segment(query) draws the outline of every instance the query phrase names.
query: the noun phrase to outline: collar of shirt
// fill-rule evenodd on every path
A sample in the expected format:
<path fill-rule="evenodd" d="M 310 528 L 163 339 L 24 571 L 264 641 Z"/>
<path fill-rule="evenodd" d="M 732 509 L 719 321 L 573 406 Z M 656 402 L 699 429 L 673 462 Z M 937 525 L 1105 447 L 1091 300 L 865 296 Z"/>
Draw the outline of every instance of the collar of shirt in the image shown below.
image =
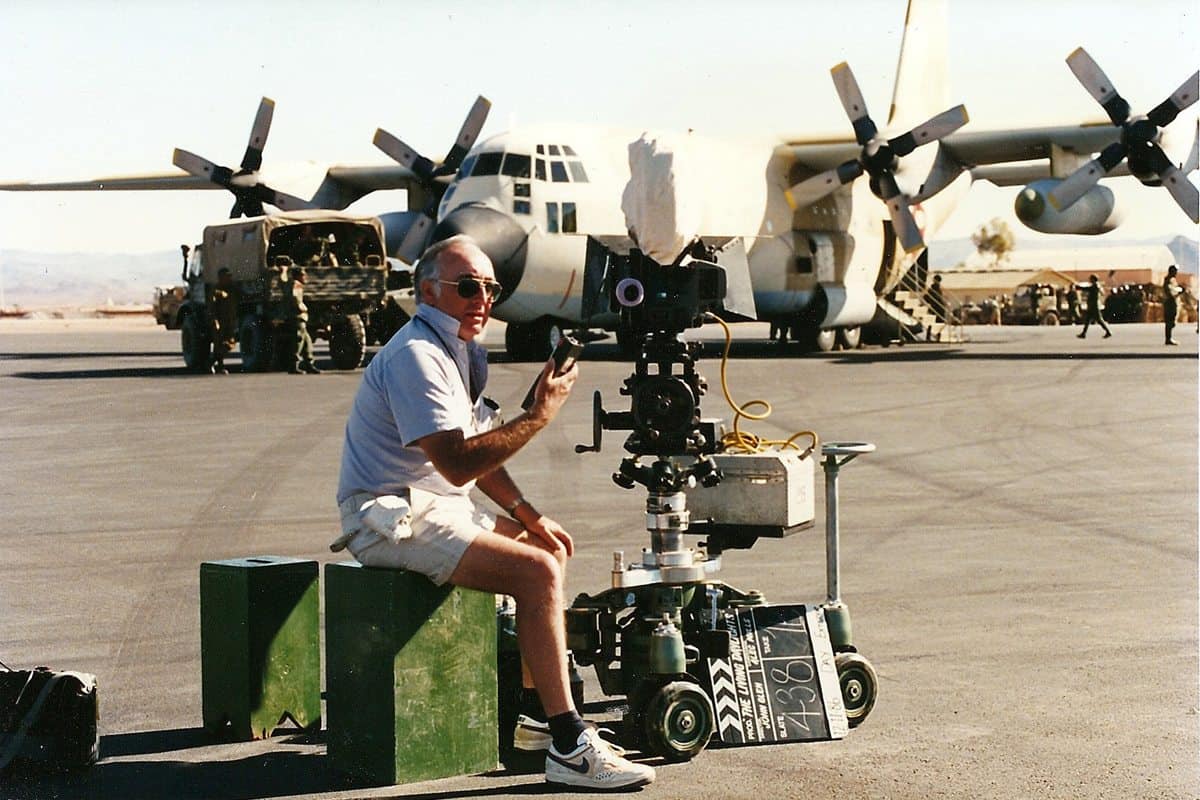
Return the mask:
<path fill-rule="evenodd" d="M 486 348 L 475 342 L 469 343 L 457 336 L 461 324 L 451 316 L 428 304 L 422 303 L 416 309 L 417 316 L 435 332 L 442 345 L 448 349 L 458 368 L 464 384 L 468 388 L 472 401 L 476 400 L 486 382 Z"/>

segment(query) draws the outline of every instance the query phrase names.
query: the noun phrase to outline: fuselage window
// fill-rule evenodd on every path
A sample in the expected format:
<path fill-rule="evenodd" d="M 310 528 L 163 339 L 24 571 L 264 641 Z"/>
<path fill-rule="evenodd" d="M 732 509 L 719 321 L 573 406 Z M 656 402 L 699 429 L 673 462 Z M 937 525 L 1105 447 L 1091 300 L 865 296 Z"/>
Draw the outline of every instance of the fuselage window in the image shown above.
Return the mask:
<path fill-rule="evenodd" d="M 577 231 L 576 204 L 572 202 L 564 202 L 562 205 L 562 221 L 561 230 L 565 233 L 573 233 Z"/>
<path fill-rule="evenodd" d="M 573 182 L 580 183 L 585 183 L 589 181 L 585 170 L 581 162 L 577 161 L 570 161 L 568 162 Z"/>
<path fill-rule="evenodd" d="M 501 174 L 518 178 L 530 178 L 530 164 L 531 160 L 530 156 L 510 152 L 505 154 L 503 163 L 501 169 Z"/>
<path fill-rule="evenodd" d="M 549 155 L 556 155 L 554 156 L 560 155 L 560 149 L 558 145 L 549 145 L 548 148 Z"/>
<path fill-rule="evenodd" d="M 567 172 L 564 163 L 561 161 L 551 161 L 550 164 L 552 180 L 554 182 L 568 182 Z"/>
<path fill-rule="evenodd" d="M 559 232 L 559 228 L 558 203 L 547 203 L 547 232 L 553 234 Z"/>
<path fill-rule="evenodd" d="M 529 201 L 517 199 L 513 204 L 513 210 L 515 214 L 525 214 L 527 215 L 531 213 L 531 205 Z"/>
<path fill-rule="evenodd" d="M 546 173 L 545 162 L 542 158 L 535 159 L 535 179 L 537 180 L 546 181 Z M 539 145 L 539 152 L 541 148 Z"/>
<path fill-rule="evenodd" d="M 466 158 L 460 167 L 458 174 L 459 179 L 469 176 L 476 160 L 476 155 L 471 155 Z"/>
<path fill-rule="evenodd" d="M 500 169 L 503 153 L 499 152 L 492 152 L 488 153 L 479 153 L 472 176 L 497 175 Z"/>

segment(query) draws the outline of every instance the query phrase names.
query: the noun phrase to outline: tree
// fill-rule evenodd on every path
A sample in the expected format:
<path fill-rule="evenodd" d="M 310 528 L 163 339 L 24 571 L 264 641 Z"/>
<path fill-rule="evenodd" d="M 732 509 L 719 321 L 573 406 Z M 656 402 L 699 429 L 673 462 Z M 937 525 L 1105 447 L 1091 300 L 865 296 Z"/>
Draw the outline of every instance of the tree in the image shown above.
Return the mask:
<path fill-rule="evenodd" d="M 972 235 L 971 239 L 982 260 L 990 263 L 992 267 L 1000 267 L 1008 258 L 1015 245 L 1015 238 L 1010 228 L 1004 220 L 997 217 L 979 227 Z"/>

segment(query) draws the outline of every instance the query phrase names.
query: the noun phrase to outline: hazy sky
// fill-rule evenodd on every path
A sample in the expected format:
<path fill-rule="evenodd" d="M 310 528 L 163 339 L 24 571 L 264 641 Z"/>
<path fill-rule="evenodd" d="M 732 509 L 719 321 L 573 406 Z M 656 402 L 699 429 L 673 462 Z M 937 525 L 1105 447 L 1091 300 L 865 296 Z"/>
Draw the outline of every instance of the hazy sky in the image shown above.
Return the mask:
<path fill-rule="evenodd" d="M 265 156 L 268 165 L 300 160 L 360 164 L 388 162 L 370 143 L 376 127 L 386 128 L 433 158 L 444 154 L 476 94 L 485 94 L 494 103 L 484 137 L 518 123 L 567 120 L 636 128 L 694 129 L 709 134 L 850 132 L 828 74 L 836 62 L 849 60 L 876 120 L 886 118 L 905 10 L 902 0 L 664 2 L 367 2 L 86 2 L 6 0 L 0 13 L 0 180 L 75 179 L 171 169 L 171 151 L 177 145 L 229 166 L 239 163 L 260 96 L 271 96 L 278 103 Z M 1156 0 L 1141 11 L 1125 0 L 949 0 L 950 96 L 970 109 L 970 131 L 1102 118 L 1102 112 L 1072 76 L 1063 59 L 1078 45 L 1085 46 L 1136 110 L 1147 111 L 1197 69 L 1196 0 Z M 0 250 L 145 252 L 196 241 L 203 226 L 226 216 L 233 198 L 225 192 L 116 192 L 108 193 L 0 193 Z M 1113 182 L 1129 222 L 1114 237 L 1197 232 L 1165 192 L 1124 179 Z M 979 185 L 940 236 L 963 236 L 994 215 L 1009 218 L 1015 190 Z M 352 208 L 373 213 L 404 208 L 403 193 L 375 193 Z M 1179 151 L 1186 149 L 1195 130 L 1195 107 L 1176 123 Z M 1042 238 L 1019 227 L 1019 241 Z"/>

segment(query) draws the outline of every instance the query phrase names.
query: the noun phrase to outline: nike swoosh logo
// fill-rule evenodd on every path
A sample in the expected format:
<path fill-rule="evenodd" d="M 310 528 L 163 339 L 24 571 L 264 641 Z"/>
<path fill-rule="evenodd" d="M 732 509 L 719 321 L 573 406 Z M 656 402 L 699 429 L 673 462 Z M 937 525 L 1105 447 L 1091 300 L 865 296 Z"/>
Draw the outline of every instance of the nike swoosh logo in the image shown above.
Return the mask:
<path fill-rule="evenodd" d="M 581 764 L 575 764 L 552 753 L 548 753 L 549 758 L 561 765 L 581 774 L 585 774 L 590 770 L 590 766 L 585 757 L 581 759 Z"/>

